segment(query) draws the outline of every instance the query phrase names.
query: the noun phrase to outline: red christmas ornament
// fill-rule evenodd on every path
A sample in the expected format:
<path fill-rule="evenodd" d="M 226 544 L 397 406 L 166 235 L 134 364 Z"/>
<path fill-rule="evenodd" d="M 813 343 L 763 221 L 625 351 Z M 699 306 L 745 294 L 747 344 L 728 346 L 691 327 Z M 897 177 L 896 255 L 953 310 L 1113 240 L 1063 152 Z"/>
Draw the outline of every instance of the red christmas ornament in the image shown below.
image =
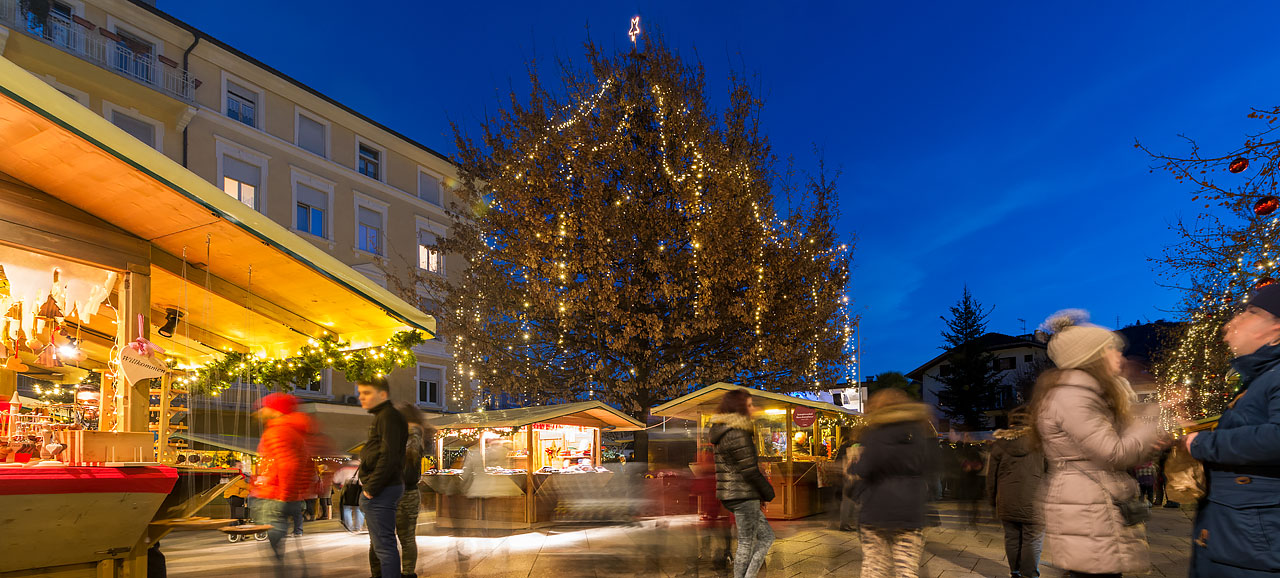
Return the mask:
<path fill-rule="evenodd" d="M 1239 157 L 1230 162 L 1228 168 L 1229 172 L 1238 174 L 1246 170 L 1249 166 L 1249 160 L 1243 157 Z"/>
<path fill-rule="evenodd" d="M 1255 286 L 1255 289 L 1260 289 L 1267 286 L 1271 285 L 1276 284 L 1276 280 L 1270 277 L 1264 277 L 1259 279 Z"/>
<path fill-rule="evenodd" d="M 1273 196 L 1267 196 L 1258 200 L 1253 207 L 1255 214 L 1260 217 L 1269 215 L 1280 208 L 1280 198 Z"/>

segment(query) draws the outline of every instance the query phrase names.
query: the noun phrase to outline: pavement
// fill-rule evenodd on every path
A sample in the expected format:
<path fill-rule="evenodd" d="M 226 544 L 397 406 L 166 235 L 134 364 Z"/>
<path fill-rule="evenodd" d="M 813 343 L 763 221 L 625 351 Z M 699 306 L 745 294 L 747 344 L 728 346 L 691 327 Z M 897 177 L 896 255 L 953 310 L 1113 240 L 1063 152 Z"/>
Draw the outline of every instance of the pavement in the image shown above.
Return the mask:
<path fill-rule="evenodd" d="M 693 516 L 672 516 L 638 521 L 631 525 L 585 526 L 564 525 L 538 531 L 474 531 L 465 537 L 437 533 L 432 516 L 424 511 L 417 540 L 419 550 L 418 577 L 563 578 L 629 576 L 679 577 L 728 576 L 711 568 L 711 537 Z M 937 504 L 941 525 L 925 529 L 926 545 L 921 576 L 931 578 L 1008 577 L 1001 527 L 992 519 L 980 519 L 972 526 L 958 503 Z M 835 576 L 859 577 L 861 554 L 857 533 L 834 530 L 829 519 L 811 519 L 771 523 L 777 536 L 761 576 L 780 578 Z M 267 542 L 229 543 L 220 532 L 178 532 L 161 541 L 170 578 L 274 576 Z M 306 523 L 304 536 L 288 538 L 287 576 L 332 577 L 369 577 L 367 557 L 368 534 L 349 534 L 334 520 Z M 1190 545 L 1191 511 L 1156 508 L 1147 528 L 1154 569 L 1150 577 L 1186 576 Z M 1042 574 L 1049 578 L 1062 574 L 1051 568 L 1052 553 L 1047 552 L 1042 562 Z M 699 561 L 699 546 L 707 554 Z"/>

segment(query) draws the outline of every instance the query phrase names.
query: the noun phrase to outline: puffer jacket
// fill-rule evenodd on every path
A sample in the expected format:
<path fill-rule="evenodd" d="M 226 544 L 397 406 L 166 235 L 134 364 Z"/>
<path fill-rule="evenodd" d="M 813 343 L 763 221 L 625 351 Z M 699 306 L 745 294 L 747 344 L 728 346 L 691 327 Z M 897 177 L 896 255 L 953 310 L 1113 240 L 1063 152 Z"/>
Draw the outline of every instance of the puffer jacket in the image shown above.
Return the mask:
<path fill-rule="evenodd" d="M 306 413 L 293 412 L 274 418 L 267 422 L 258 447 L 260 462 L 251 493 L 256 498 L 288 502 L 301 500 L 313 491 L 316 469 L 308 449 L 307 440 L 314 430 L 313 422 Z"/>
<path fill-rule="evenodd" d="M 716 497 L 722 502 L 748 500 L 773 501 L 775 494 L 773 487 L 760 470 L 755 440 L 754 423 L 749 416 L 735 414 L 714 414 L 710 421 L 709 439 L 715 448 L 716 482 Z"/>
<path fill-rule="evenodd" d="M 1029 427 L 1020 427 L 996 431 L 989 458 L 987 479 L 987 494 L 999 519 L 1003 521 L 1036 524 L 1043 523 L 1043 517 L 1040 506 L 1043 497 L 1044 481 L 1047 476 L 1047 463 L 1042 453 L 1032 448 L 1028 439 Z"/>
<path fill-rule="evenodd" d="M 1113 410 L 1105 400 L 1102 385 L 1087 373 L 1079 370 L 1065 370 L 1046 394 L 1039 414 L 1035 417 L 1042 442 L 1042 449 L 1050 467 L 1044 507 L 1046 545 L 1055 566 L 1067 570 L 1089 573 L 1139 573 L 1149 571 L 1150 563 L 1144 525 L 1125 526 L 1119 508 L 1112 502 L 1137 498 L 1138 484 L 1126 471 L 1150 457 L 1157 434 L 1155 427 L 1145 423 L 1118 424 Z"/>
<path fill-rule="evenodd" d="M 927 502 L 929 493 L 927 479 L 934 471 L 934 434 L 930 421 L 930 411 L 926 405 L 918 403 L 904 403 L 885 407 L 868 415 L 866 421 L 867 425 L 860 439 L 862 449 L 857 461 L 851 467 L 848 473 L 859 478 L 856 484 L 860 504 L 859 523 L 873 528 L 914 530 L 925 527 Z"/>
<path fill-rule="evenodd" d="M 1208 492 L 1201 504 L 1193 530 L 1193 556 L 1191 576 L 1199 578 L 1218 577 L 1248 578 L 1280 575 L 1280 368 L 1280 346 L 1265 346 L 1254 353 L 1237 358 L 1231 363 L 1241 376 L 1244 391 L 1221 416 L 1214 430 L 1199 433 L 1190 446 L 1191 456 L 1204 462 Z"/>

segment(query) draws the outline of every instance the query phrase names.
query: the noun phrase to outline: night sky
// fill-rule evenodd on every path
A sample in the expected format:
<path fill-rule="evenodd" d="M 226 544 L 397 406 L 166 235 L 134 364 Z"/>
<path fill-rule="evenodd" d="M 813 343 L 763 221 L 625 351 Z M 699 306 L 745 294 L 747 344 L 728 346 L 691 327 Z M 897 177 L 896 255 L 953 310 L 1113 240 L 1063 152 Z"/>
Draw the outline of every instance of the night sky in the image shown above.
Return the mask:
<path fill-rule="evenodd" d="M 731 70 L 746 72 L 766 101 L 762 125 L 779 157 L 795 156 L 799 168 L 815 167 L 814 145 L 841 174 L 841 233 L 855 244 L 851 298 L 862 319 L 863 372 L 908 371 L 937 355 L 943 316 L 967 284 L 979 301 L 994 307 L 989 330 L 1014 334 L 1033 330 L 1050 312 L 1069 307 L 1087 308 L 1105 326 L 1169 317 L 1179 293 L 1161 287 L 1149 260 L 1175 239 L 1168 224 L 1204 209 L 1166 174 L 1148 172 L 1148 159 L 1132 146 L 1136 137 L 1160 152 L 1185 152 L 1179 133 L 1195 137 L 1208 152 L 1232 150 L 1255 125 L 1245 117 L 1250 108 L 1280 104 L 1280 70 L 1274 38 L 1280 3 L 1129 2 L 1095 3 L 985 2 L 430 2 L 351 3 L 333 0 L 260 2 L 253 5 L 160 0 L 158 7 L 441 153 L 454 152 L 450 120 L 475 134 L 485 116 L 496 111 L 511 86 L 524 93 L 527 62 L 536 58 L 547 75 L 555 73 L 555 57 L 579 61 L 587 34 L 607 48 L 624 49 L 630 16 L 640 13 L 645 29 L 658 28 L 684 59 L 700 58 L 707 70 L 709 98 L 718 110 L 725 102 L 725 78 Z"/>

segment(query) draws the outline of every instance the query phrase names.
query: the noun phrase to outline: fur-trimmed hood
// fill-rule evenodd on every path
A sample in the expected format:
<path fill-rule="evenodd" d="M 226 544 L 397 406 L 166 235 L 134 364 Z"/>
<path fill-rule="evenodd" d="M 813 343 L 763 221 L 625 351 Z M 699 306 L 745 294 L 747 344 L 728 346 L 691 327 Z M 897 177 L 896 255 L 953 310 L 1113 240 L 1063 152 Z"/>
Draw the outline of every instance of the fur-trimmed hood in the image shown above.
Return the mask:
<path fill-rule="evenodd" d="M 911 422 L 920 422 L 931 423 L 932 414 L 930 407 L 922 403 L 903 403 L 887 406 L 866 415 L 866 423 L 868 427 L 875 427 L 893 424 Z"/>
<path fill-rule="evenodd" d="M 995 441 L 995 445 L 1001 448 L 1012 456 L 1020 457 L 1028 455 L 1032 450 L 1029 441 L 1029 435 L 1031 428 L 1028 426 L 1020 426 L 996 430 L 993 434 Z"/>
<path fill-rule="evenodd" d="M 736 413 L 728 414 L 714 414 L 710 419 L 710 433 L 709 438 L 712 444 L 716 444 L 729 429 L 737 429 L 745 431 L 750 434 L 754 434 L 754 421 L 751 417 Z"/>
<path fill-rule="evenodd" d="M 1006 440 L 1016 440 L 1028 434 L 1030 430 L 1030 426 L 1023 426 L 1019 427 L 1013 427 L 1006 429 L 999 429 L 993 432 L 993 437 L 997 439 Z"/>

